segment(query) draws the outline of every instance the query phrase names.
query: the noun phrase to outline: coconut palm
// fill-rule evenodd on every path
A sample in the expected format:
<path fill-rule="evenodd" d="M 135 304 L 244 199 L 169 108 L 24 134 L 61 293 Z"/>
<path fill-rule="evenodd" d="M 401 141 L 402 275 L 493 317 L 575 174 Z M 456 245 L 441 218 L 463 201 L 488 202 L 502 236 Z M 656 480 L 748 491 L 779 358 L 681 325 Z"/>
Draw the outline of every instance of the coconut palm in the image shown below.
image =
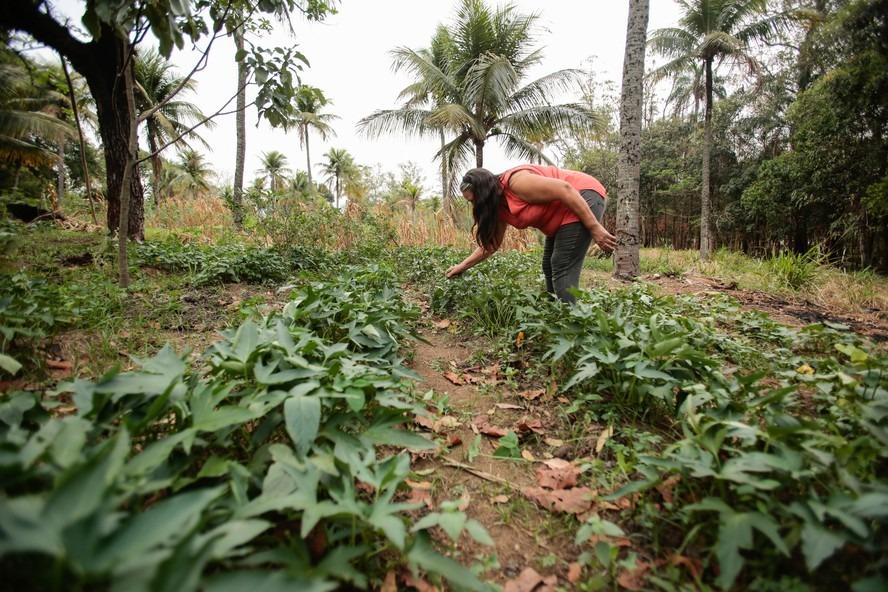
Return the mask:
<path fill-rule="evenodd" d="M 508 155 L 519 158 L 548 160 L 527 137 L 542 130 L 562 131 L 594 126 L 595 119 L 588 110 L 577 104 L 551 105 L 548 100 L 554 90 L 567 90 L 576 82 L 578 71 L 560 70 L 521 86 L 530 68 L 540 63 L 542 55 L 539 49 L 532 49 L 536 16 L 519 14 L 512 5 L 492 10 L 481 0 L 462 0 L 455 21 L 445 32 L 439 29 L 429 50 L 396 49 L 394 53 L 395 67 L 412 73 L 415 83 L 403 91 L 401 96 L 425 96 L 429 98 L 422 106 L 408 101 L 401 109 L 378 111 L 358 122 L 363 132 L 373 135 L 398 131 L 413 135 L 420 135 L 436 129 L 445 130 L 451 139 L 435 156 L 443 159 L 451 176 L 474 158 L 476 166 L 483 166 L 483 150 L 488 139 L 495 139 L 502 144 Z"/>
<path fill-rule="evenodd" d="M 193 149 L 187 148 L 179 152 L 179 157 L 174 167 L 174 176 L 172 184 L 176 192 L 193 197 L 205 196 L 209 192 L 211 185 L 211 180 L 215 173 L 203 154 Z"/>
<path fill-rule="evenodd" d="M 23 166 L 57 166 L 60 158 L 41 141 L 58 145 L 74 135 L 74 128 L 59 118 L 60 107 L 65 105 L 66 101 L 63 95 L 43 89 L 37 89 L 31 83 L 27 72 L 21 67 L 4 59 L 0 64 L 0 160 L 10 163 L 17 169 Z"/>
<path fill-rule="evenodd" d="M 713 245 L 710 216 L 711 208 L 710 179 L 710 157 L 712 145 L 712 119 L 714 84 L 714 69 L 724 63 L 731 65 L 745 64 L 752 71 L 758 66 L 750 53 L 750 44 L 771 35 L 783 22 L 783 16 L 764 16 L 766 0 L 677 0 L 683 12 L 678 26 L 653 31 L 649 43 L 653 50 L 669 60 L 651 73 L 654 80 L 678 77 L 693 71 L 693 65 L 702 66 L 704 85 L 704 135 L 701 203 L 700 256 L 704 259 L 709 258 Z"/>
<path fill-rule="evenodd" d="M 286 156 L 282 153 L 274 150 L 261 154 L 261 167 L 256 174 L 263 174 L 269 181 L 269 187 L 272 193 L 276 192 L 283 187 L 287 175 L 291 173 L 288 164 Z"/>
<path fill-rule="evenodd" d="M 308 186 L 312 188 L 310 145 L 309 140 L 310 131 L 314 130 L 324 140 L 331 136 L 335 136 L 335 132 L 328 122 L 339 118 L 333 114 L 321 113 L 321 110 L 330 103 L 319 88 L 304 85 L 299 88 L 296 97 L 297 112 L 294 117 L 297 124 L 297 134 L 299 139 L 300 147 L 304 147 L 306 151 L 306 161 L 308 180 Z"/>
<path fill-rule="evenodd" d="M 158 149 L 186 131 L 196 122 L 206 117 L 197 106 L 182 97 L 187 93 L 195 91 L 196 83 L 192 78 L 182 88 L 174 100 L 170 100 L 144 121 L 143 133 L 151 155 L 152 174 L 156 200 L 158 185 L 163 166 L 163 161 Z M 151 49 L 139 55 L 135 63 L 135 98 L 138 111 L 143 112 L 162 102 L 182 84 L 182 79 L 176 72 L 173 66 L 155 50 Z M 205 140 L 195 132 L 189 132 L 176 145 L 181 148 L 188 147 L 194 142 L 205 148 L 210 148 Z M 215 123 L 211 121 L 204 125 L 210 129 L 214 127 Z"/>
<path fill-rule="evenodd" d="M 322 165 L 322 172 L 326 175 L 327 181 L 334 182 L 335 207 L 339 209 L 339 202 L 343 185 L 348 178 L 355 173 L 357 169 L 352 156 L 344 149 L 331 148 L 325 155 L 327 160 Z"/>

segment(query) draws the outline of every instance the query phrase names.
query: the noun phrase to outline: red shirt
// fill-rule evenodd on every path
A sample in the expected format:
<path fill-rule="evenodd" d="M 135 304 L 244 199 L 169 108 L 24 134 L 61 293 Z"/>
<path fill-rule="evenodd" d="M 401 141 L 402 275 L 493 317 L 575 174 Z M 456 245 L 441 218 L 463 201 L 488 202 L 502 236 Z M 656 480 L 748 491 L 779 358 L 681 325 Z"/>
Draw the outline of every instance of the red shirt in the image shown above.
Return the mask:
<path fill-rule="evenodd" d="M 517 196 L 509 187 L 509 180 L 515 172 L 523 170 L 545 177 L 559 179 L 565 181 L 578 191 L 590 189 L 595 191 L 606 198 L 606 190 L 598 180 L 590 175 L 580 172 L 551 166 L 531 165 L 522 165 L 506 171 L 499 176 L 505 199 L 500 212 L 500 219 L 517 228 L 522 229 L 529 226 L 539 229 L 547 236 L 553 236 L 562 225 L 580 221 L 578 217 L 562 201 L 556 200 L 545 203 L 529 203 Z"/>

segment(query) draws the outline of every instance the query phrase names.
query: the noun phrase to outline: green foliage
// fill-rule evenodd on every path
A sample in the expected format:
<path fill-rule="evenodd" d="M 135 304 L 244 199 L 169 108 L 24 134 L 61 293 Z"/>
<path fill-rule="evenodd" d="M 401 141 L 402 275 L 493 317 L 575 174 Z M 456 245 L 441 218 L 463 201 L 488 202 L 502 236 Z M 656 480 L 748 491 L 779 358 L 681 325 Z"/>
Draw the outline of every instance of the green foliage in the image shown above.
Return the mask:
<path fill-rule="evenodd" d="M 137 253 L 143 264 L 170 271 L 184 271 L 193 275 L 193 281 L 197 285 L 237 282 L 242 282 L 259 284 L 282 281 L 291 274 L 290 262 L 282 255 L 274 250 L 237 244 L 225 245 L 202 246 L 169 240 L 164 242 L 149 242 L 139 245 Z"/>
<path fill-rule="evenodd" d="M 815 247 L 802 254 L 783 251 L 766 261 L 766 267 L 772 279 L 781 287 L 793 290 L 799 290 L 810 286 L 816 279 L 819 271 L 826 261 L 825 257 L 818 246 Z"/>
<path fill-rule="evenodd" d="M 405 512 L 417 506 L 395 500 L 410 469 L 409 456 L 398 450 L 431 447 L 427 440 L 399 427 L 413 415 L 407 371 L 398 360 L 411 310 L 392 296 L 391 276 L 376 269 L 348 269 L 336 281 L 296 290 L 284 313 L 248 321 L 227 333 L 203 356 L 210 369 L 202 371 L 166 348 L 131 372 L 112 371 L 95 381 L 77 380 L 58 389 L 71 395 L 75 413 L 55 414 L 53 395 L 10 393 L 0 400 L 0 444 L 5 462 L 0 477 L 4 499 L 0 507 L 0 554 L 5 574 L 13 564 L 18 587 L 104 587 L 148 590 L 242 589 L 248 586 L 325 590 L 378 583 L 393 563 L 421 571 L 461 589 L 481 590 L 485 588 L 471 572 L 431 549 L 427 530 L 437 524 L 456 537 L 463 528 L 479 541 L 490 542 L 483 529 L 453 507 L 442 507 L 443 514 L 410 527 Z M 340 300 L 323 294 L 345 295 L 351 289 L 355 294 Z"/>

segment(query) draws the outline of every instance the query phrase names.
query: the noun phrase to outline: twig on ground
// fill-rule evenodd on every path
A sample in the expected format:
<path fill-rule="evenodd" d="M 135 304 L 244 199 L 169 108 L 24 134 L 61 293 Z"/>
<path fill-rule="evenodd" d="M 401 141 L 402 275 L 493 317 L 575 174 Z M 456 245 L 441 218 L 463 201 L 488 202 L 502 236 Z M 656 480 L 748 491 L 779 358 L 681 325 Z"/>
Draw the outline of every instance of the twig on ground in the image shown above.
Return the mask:
<path fill-rule="evenodd" d="M 463 470 L 480 478 L 507 486 L 513 489 L 517 489 L 517 487 L 512 483 L 506 480 L 463 463 L 444 457 L 444 465 Z"/>

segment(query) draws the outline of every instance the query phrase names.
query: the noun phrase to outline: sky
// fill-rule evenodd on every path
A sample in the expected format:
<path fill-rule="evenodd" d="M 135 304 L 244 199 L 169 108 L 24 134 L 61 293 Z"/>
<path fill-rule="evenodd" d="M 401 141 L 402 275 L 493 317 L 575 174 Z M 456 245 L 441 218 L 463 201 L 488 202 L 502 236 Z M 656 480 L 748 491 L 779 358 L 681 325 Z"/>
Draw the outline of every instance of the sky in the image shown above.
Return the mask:
<path fill-rule="evenodd" d="M 297 46 L 311 64 L 302 74 L 302 82 L 321 88 L 332 103 L 327 110 L 340 118 L 332 122 L 336 135 L 325 141 L 313 134 L 310 141 L 314 178 L 320 178 L 319 163 L 331 147 L 348 149 L 357 163 L 397 173 L 399 165 L 412 160 L 425 174 L 426 196 L 434 192 L 438 186 L 434 156 L 439 142 L 399 136 L 387 136 L 371 139 L 357 133 L 356 122 L 378 109 L 395 108 L 398 92 L 410 82 L 409 75 L 392 73 L 390 51 L 400 45 L 416 49 L 427 47 L 438 24 L 451 22 L 459 0 L 341 0 L 337 13 L 318 23 L 294 17 L 295 35 L 279 29 L 255 42 L 265 46 Z M 539 14 L 537 42 L 545 54 L 541 64 L 532 70 L 526 82 L 561 68 L 585 68 L 591 56 L 602 80 L 621 81 L 628 0 L 514 0 L 519 12 Z M 233 44 L 227 37 L 215 41 L 207 67 L 196 75 L 197 93 L 187 98 L 207 113 L 213 113 L 232 95 L 237 83 Z M 248 181 L 257 173 L 262 152 L 276 149 L 286 155 L 292 170 L 305 170 L 306 156 L 294 131 L 288 133 L 257 121 L 255 109 L 248 109 L 245 177 Z M 235 116 L 218 117 L 216 128 L 200 132 L 212 149 L 205 152 L 218 174 L 219 183 L 228 183 L 233 176 L 235 156 Z M 649 30 L 677 24 L 680 8 L 671 0 L 650 0 Z M 507 158 L 494 142 L 485 146 L 485 167 L 496 172 L 521 163 Z M 185 49 L 170 56 L 182 75 L 191 70 L 199 54 Z M 63 0 L 58 8 L 77 19 L 82 12 L 80 1 Z"/>

